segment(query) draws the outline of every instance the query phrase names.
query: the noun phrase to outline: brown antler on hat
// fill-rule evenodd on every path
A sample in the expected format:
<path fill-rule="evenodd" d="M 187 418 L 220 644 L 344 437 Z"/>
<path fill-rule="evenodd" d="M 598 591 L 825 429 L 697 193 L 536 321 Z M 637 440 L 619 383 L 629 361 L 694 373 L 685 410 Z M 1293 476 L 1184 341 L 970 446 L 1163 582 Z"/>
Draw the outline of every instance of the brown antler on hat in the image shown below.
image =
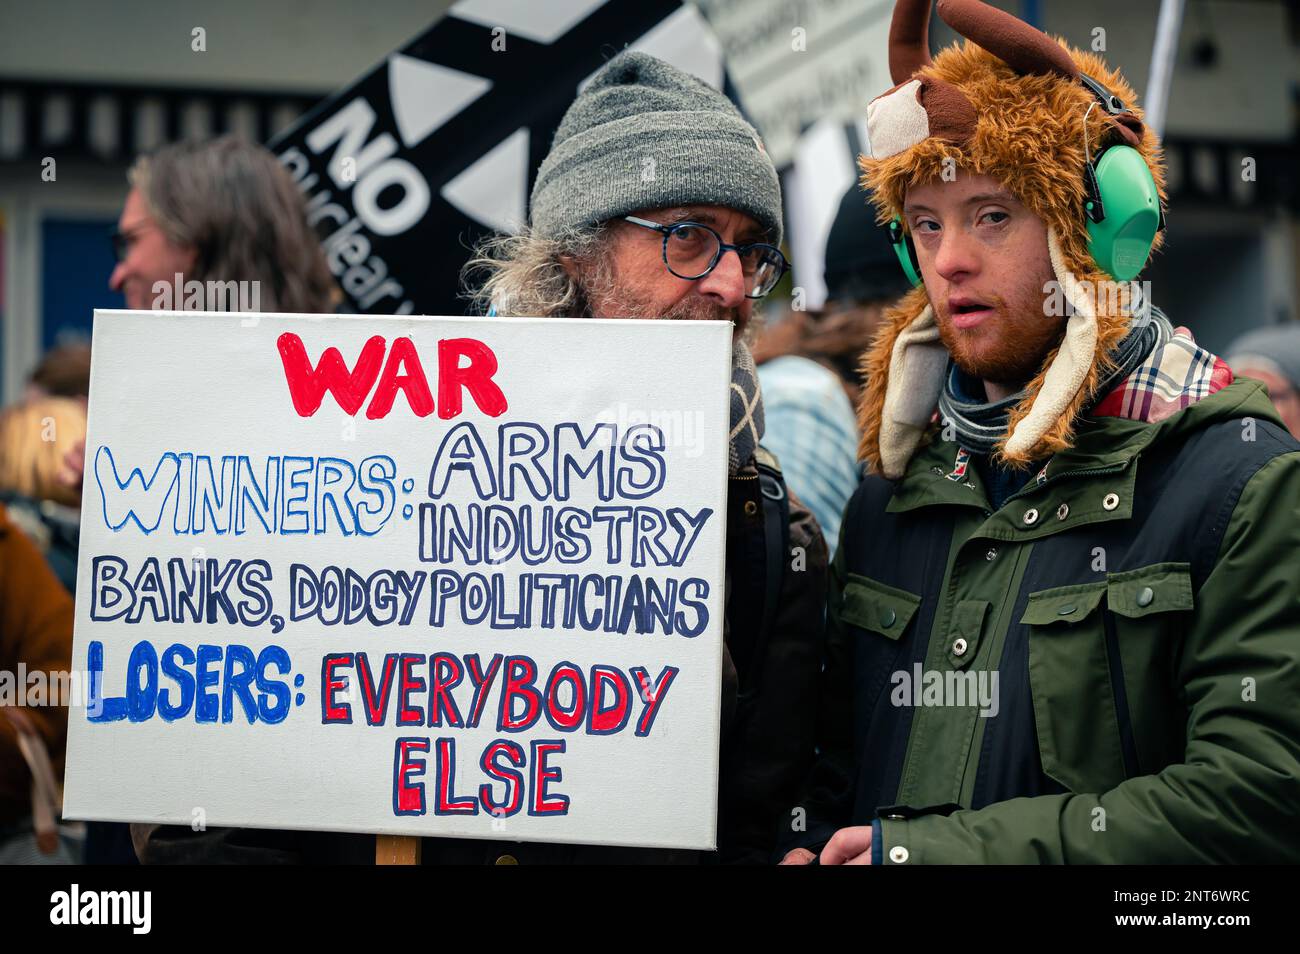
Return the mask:
<path fill-rule="evenodd" d="M 1021 75 L 1048 75 L 1054 73 L 1072 80 L 1078 79 L 1078 70 L 1065 49 L 1040 31 L 1010 14 L 987 5 L 979 0 L 938 0 L 938 15 L 958 33 L 996 56 Z"/>
<path fill-rule="evenodd" d="M 1059 75 L 1071 81 L 1081 80 L 1080 71 L 1064 47 L 1045 34 L 1004 11 L 989 6 L 980 0 L 938 0 L 937 6 L 940 17 L 957 32 L 995 55 L 1021 75 Z M 1142 121 L 1131 111 L 1113 116 L 1115 129 L 1126 144 L 1137 147 L 1141 139 L 1143 130 Z"/>
<path fill-rule="evenodd" d="M 976 123 L 970 100 L 953 85 L 935 77 L 917 75 L 932 62 L 928 49 L 929 0 L 898 0 L 889 32 L 889 65 L 895 87 L 875 99 L 867 109 L 872 158 L 883 159 L 930 137 L 956 142 L 968 140 Z M 938 0 L 939 17 L 961 35 L 999 58 L 1019 75 L 1054 75 L 1076 82 L 1081 74 L 1066 50 L 1050 37 L 1015 17 L 978 0 Z M 1120 136 L 1130 145 L 1137 146 L 1142 136 L 1142 122 L 1131 112 L 1113 117 Z"/>
<path fill-rule="evenodd" d="M 916 76 L 920 71 L 931 64 L 928 48 L 928 25 L 931 0 L 899 0 L 894 12 L 889 37 L 889 61 L 891 76 L 896 85 L 891 90 L 872 101 L 868 108 L 868 138 L 872 157 L 877 159 L 897 154 L 930 137 L 957 142 L 969 138 L 975 127 L 975 111 L 969 100 L 953 85 L 940 79 Z"/>
<path fill-rule="evenodd" d="M 929 54 L 928 29 L 930 10 L 930 0 L 900 0 L 893 14 L 889 36 L 889 61 L 891 76 L 896 84 L 904 82 L 909 79 L 918 71 L 932 62 Z"/>

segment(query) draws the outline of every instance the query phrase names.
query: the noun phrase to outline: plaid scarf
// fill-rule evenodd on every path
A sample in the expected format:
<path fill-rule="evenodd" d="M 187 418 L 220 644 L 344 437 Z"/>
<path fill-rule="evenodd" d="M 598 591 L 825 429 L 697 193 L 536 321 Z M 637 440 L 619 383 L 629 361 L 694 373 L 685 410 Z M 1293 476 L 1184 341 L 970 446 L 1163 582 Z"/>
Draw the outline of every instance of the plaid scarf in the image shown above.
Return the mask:
<path fill-rule="evenodd" d="M 1197 346 L 1190 331 L 1181 326 L 1172 330 L 1166 340 L 1092 409 L 1092 415 L 1098 417 L 1119 417 L 1151 423 L 1158 422 L 1228 386 L 1234 379 L 1234 373 L 1221 358 Z"/>

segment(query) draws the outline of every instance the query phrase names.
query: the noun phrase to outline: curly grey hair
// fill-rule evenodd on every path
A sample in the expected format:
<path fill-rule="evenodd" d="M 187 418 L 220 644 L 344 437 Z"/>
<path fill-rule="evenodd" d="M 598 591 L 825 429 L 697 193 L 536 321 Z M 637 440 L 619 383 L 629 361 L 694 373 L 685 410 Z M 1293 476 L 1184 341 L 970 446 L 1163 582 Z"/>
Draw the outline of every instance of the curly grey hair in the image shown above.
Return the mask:
<path fill-rule="evenodd" d="M 487 314 L 492 308 L 500 316 L 560 317 L 589 317 L 591 312 L 586 291 L 591 282 L 582 279 L 606 267 L 608 260 L 604 240 L 607 231 L 601 224 L 565 230 L 556 237 L 543 237 L 527 227 L 514 234 L 493 235 L 480 242 L 462 271 L 462 286 L 476 313 Z"/>
<path fill-rule="evenodd" d="M 664 318 L 720 318 L 734 320 L 741 329 L 740 340 L 753 345 L 763 324 L 758 307 L 742 327 L 736 309 L 723 309 L 697 298 L 684 299 L 662 314 L 651 313 L 632 289 L 621 286 L 614 273 L 610 223 L 565 230 L 556 237 L 543 237 L 527 227 L 515 234 L 493 235 L 481 242 L 461 273 L 463 291 L 476 313 L 512 317 L 554 317 L 587 318 L 593 316 L 592 301 L 601 302 L 605 313 L 629 317 Z"/>

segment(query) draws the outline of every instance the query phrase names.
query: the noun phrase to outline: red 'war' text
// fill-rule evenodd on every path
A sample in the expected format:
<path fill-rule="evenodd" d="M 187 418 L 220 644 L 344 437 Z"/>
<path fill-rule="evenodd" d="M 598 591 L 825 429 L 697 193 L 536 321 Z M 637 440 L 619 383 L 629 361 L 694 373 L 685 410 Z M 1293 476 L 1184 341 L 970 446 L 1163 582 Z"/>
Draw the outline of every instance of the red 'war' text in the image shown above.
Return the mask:
<path fill-rule="evenodd" d="M 412 412 L 420 418 L 435 412 L 435 400 L 414 343 L 409 337 L 397 337 L 389 348 L 383 336 L 372 336 L 365 344 L 351 370 L 336 347 L 326 348 L 314 368 L 299 335 L 288 331 L 279 337 L 277 343 L 294 408 L 300 416 L 311 417 L 319 408 L 326 392 L 331 393 L 342 411 L 354 416 L 370 394 L 366 418 L 382 419 L 391 411 L 397 392 L 401 389 Z M 450 419 L 462 413 L 462 389 L 468 391 L 479 410 L 493 418 L 504 413 L 508 407 L 505 395 L 492 379 L 498 368 L 497 357 L 487 345 L 473 338 L 439 339 L 437 353 L 437 413 L 441 419 Z"/>

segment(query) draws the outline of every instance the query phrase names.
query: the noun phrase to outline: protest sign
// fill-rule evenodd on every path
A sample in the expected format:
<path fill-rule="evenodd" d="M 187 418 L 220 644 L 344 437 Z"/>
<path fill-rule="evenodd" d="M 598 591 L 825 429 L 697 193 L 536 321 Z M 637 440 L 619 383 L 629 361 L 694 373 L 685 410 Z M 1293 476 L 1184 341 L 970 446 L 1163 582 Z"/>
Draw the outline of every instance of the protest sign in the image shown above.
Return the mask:
<path fill-rule="evenodd" d="M 90 701 L 70 714 L 65 811 L 70 818 L 694 848 L 714 846 L 721 671 L 730 323 L 613 320 L 386 318 L 100 311 L 96 312 L 73 664 L 88 674 Z"/>

